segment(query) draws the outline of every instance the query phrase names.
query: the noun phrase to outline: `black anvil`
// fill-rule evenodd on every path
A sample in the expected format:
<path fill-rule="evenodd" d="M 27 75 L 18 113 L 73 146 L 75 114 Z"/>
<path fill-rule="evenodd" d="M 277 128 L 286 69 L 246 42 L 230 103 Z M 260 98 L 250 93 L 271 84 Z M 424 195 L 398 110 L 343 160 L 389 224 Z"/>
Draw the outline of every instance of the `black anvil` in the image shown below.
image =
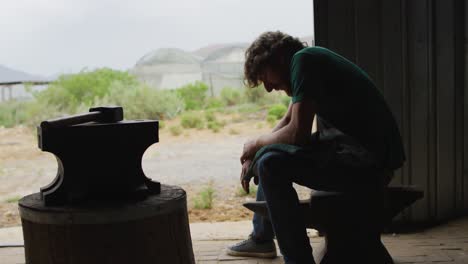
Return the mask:
<path fill-rule="evenodd" d="M 147 195 L 160 193 L 160 183 L 153 181 L 145 176 L 141 166 L 142 157 L 147 148 L 158 141 L 158 121 L 148 120 L 123 121 L 123 109 L 119 107 L 92 107 L 88 113 L 53 120 L 43 121 L 38 128 L 38 143 L 41 150 L 53 153 L 56 157 L 58 164 L 57 176 L 51 184 L 41 188 L 41 195 L 46 205 L 65 205 L 97 200 L 140 199 L 144 199 Z"/>

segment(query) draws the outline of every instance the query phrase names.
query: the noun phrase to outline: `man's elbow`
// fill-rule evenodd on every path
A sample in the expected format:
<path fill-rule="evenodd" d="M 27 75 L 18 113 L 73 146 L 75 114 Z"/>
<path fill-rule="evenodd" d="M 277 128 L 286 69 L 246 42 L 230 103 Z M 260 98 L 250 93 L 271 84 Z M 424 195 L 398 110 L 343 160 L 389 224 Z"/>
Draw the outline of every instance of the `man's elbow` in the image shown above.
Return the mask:
<path fill-rule="evenodd" d="M 292 139 L 293 145 L 301 146 L 305 146 L 310 144 L 310 140 L 311 140 L 310 134 L 306 133 L 294 133 Z"/>

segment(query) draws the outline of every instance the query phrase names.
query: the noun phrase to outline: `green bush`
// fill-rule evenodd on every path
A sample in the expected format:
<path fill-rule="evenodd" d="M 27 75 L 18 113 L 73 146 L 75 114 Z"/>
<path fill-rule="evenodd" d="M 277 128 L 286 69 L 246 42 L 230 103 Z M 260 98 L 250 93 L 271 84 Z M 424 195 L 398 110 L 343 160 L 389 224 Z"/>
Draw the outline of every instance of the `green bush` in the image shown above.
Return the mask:
<path fill-rule="evenodd" d="M 267 92 L 263 86 L 262 84 L 261 86 L 255 87 L 254 88 L 246 87 L 244 91 L 244 95 L 247 101 L 247 102 L 254 103 L 260 102 L 261 99 L 264 98 L 267 93 Z"/>
<path fill-rule="evenodd" d="M 120 83 L 124 86 L 133 86 L 139 83 L 138 82 L 135 77 L 126 72 L 104 68 L 103 68 L 92 71 L 85 70 L 77 74 L 65 75 L 60 76 L 57 80 L 50 84 L 46 90 L 34 93 L 34 95 L 39 104 L 45 106 L 52 106 L 58 110 L 58 111 L 70 114 L 76 113 L 79 105 L 94 105 L 96 100 L 104 97 L 109 94 L 112 86 L 116 82 Z"/>
<path fill-rule="evenodd" d="M 236 109 L 238 113 L 246 114 L 259 112 L 261 109 L 261 107 L 259 105 L 251 103 L 245 103 L 247 104 L 243 104 L 236 107 L 238 109 Z"/>
<path fill-rule="evenodd" d="M 40 121 L 48 119 L 76 113 L 87 112 L 90 107 L 104 105 L 118 105 L 124 107 L 124 115 L 126 119 L 161 119 L 172 118 L 184 110 L 184 102 L 174 91 L 153 89 L 139 82 L 132 76 L 128 73 L 109 69 L 100 69 L 90 72 L 84 71 L 77 74 L 60 76 L 58 80 L 54 82 L 45 90 L 40 92 L 34 93 L 35 100 L 29 103 L 25 109 L 29 124 L 37 125 Z"/>
<path fill-rule="evenodd" d="M 257 187 L 253 185 L 250 185 L 249 188 L 249 193 L 248 193 L 241 187 L 238 188 L 236 194 L 236 196 L 241 197 L 249 196 L 252 197 L 256 197 L 257 189 Z"/>
<path fill-rule="evenodd" d="M 28 103 L 26 102 L 18 101 L 12 100 L 14 101 L 9 101 L 0 103 L 0 126 L 8 127 L 12 127 L 18 124 L 24 123 L 28 118 L 28 109 L 27 111 Z"/>
<path fill-rule="evenodd" d="M 205 108 L 208 109 L 214 109 L 221 108 L 225 106 L 225 104 L 220 98 L 214 97 L 210 97 L 206 99 L 206 103 Z"/>
<path fill-rule="evenodd" d="M 211 122 L 216 121 L 216 116 L 214 111 L 206 111 L 205 114 L 205 118 L 207 122 Z"/>
<path fill-rule="evenodd" d="M 222 89 L 220 94 L 221 98 L 222 101 L 228 106 L 232 106 L 240 103 L 242 98 L 241 91 L 238 89 L 227 87 L 226 87 Z"/>
<path fill-rule="evenodd" d="M 268 115 L 266 119 L 266 120 L 272 128 L 273 127 L 276 125 L 277 121 L 277 117 L 272 115 Z"/>
<path fill-rule="evenodd" d="M 283 96 L 285 95 L 281 96 L 281 103 L 287 107 L 288 107 L 291 101 L 291 97 L 287 96 Z"/>
<path fill-rule="evenodd" d="M 5 200 L 5 202 L 10 203 L 17 203 L 21 198 L 21 196 L 13 196 L 15 197 L 11 197 Z"/>
<path fill-rule="evenodd" d="M 165 121 L 161 120 L 158 120 L 158 129 L 164 129 L 166 125 Z"/>
<path fill-rule="evenodd" d="M 276 105 L 272 105 L 268 110 L 268 116 L 273 116 L 278 120 L 282 118 L 285 114 L 287 111 L 287 107 L 283 104 L 274 104 Z"/>
<path fill-rule="evenodd" d="M 200 115 L 193 112 L 186 112 L 181 115 L 181 126 L 184 128 L 200 128 L 204 127 L 204 122 L 201 116 Z"/>
<path fill-rule="evenodd" d="M 182 98 L 185 104 L 185 110 L 197 110 L 201 109 L 205 106 L 206 96 L 207 98 L 206 92 L 207 94 L 208 87 L 205 83 L 197 81 L 196 83 L 186 85 L 176 89 L 177 94 Z"/>
<path fill-rule="evenodd" d="M 216 133 L 220 131 L 224 126 L 224 124 L 220 122 L 216 121 L 211 121 L 207 123 L 207 125 L 208 129 L 209 129 Z"/>
<path fill-rule="evenodd" d="M 27 119 L 25 123 L 29 126 L 33 127 L 38 126 L 41 122 L 45 120 L 57 118 L 65 116 L 71 114 L 59 110 L 57 106 L 44 104 L 35 100 L 28 103 L 25 108 Z M 86 113 L 87 111 L 90 109 L 86 109 Z"/>
<path fill-rule="evenodd" d="M 184 102 L 174 91 L 166 90 L 158 90 L 141 84 L 131 87 L 126 86 L 121 83 L 114 83 L 108 95 L 103 98 L 96 101 L 95 105 L 118 105 L 124 107 L 124 115 L 126 119 L 171 119 L 184 110 Z"/>
<path fill-rule="evenodd" d="M 207 186 L 202 190 L 198 193 L 194 201 L 194 208 L 197 209 L 210 209 L 212 208 L 214 195 L 215 192 L 212 186 Z"/>

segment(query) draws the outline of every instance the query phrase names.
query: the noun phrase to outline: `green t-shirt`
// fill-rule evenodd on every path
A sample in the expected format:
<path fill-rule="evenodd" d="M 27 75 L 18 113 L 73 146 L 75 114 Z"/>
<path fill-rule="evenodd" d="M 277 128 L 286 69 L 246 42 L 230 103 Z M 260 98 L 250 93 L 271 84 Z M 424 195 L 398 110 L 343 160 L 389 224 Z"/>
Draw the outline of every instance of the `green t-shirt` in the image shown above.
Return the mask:
<path fill-rule="evenodd" d="M 293 57 L 291 63 L 291 79 L 292 103 L 300 102 L 306 98 L 312 101 L 317 107 L 316 114 L 327 123 L 347 135 L 352 137 L 373 154 L 383 168 L 394 169 L 401 167 L 405 159 L 403 145 L 397 124 L 383 96 L 366 73 L 353 63 L 341 56 L 327 49 L 320 47 L 307 47 L 297 52 Z"/>

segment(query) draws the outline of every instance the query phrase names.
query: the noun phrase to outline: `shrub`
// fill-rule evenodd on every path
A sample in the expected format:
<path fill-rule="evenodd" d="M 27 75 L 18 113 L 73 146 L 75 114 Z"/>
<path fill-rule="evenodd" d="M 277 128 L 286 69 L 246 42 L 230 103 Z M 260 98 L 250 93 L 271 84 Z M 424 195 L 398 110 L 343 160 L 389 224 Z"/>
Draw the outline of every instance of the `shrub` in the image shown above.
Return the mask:
<path fill-rule="evenodd" d="M 291 101 L 291 97 L 282 95 L 280 99 L 281 99 L 281 103 L 287 107 L 288 107 Z"/>
<path fill-rule="evenodd" d="M 267 92 L 263 86 L 263 85 L 253 88 L 245 87 L 244 93 L 245 99 L 246 97 L 247 102 L 254 103 L 256 103 L 260 101 L 267 93 Z"/>
<path fill-rule="evenodd" d="M 166 124 L 163 120 L 159 120 L 158 123 L 158 128 L 160 129 L 164 129 L 166 125 Z"/>
<path fill-rule="evenodd" d="M 54 106 L 58 111 L 70 114 L 76 113 L 78 106 L 82 104 L 87 106 L 94 105 L 96 100 L 108 95 L 113 84 L 117 82 L 122 84 L 124 86 L 133 86 L 138 84 L 136 78 L 127 72 L 109 69 L 110 68 L 102 68 L 92 71 L 84 70 L 77 74 L 65 75 L 60 76 L 57 80 L 50 84 L 47 89 L 33 94 L 37 101 L 44 106 Z"/>
<path fill-rule="evenodd" d="M 182 128 L 179 126 L 171 126 L 170 128 L 169 126 L 170 133 L 174 136 L 178 136 L 182 134 Z"/>
<path fill-rule="evenodd" d="M 215 192 L 212 186 L 207 186 L 202 190 L 198 193 L 194 201 L 194 208 L 197 209 L 211 209 L 213 204 L 214 192 Z"/>
<path fill-rule="evenodd" d="M 268 115 L 266 120 L 272 128 L 273 127 L 274 127 L 277 121 L 277 120 L 276 116 L 270 115 Z"/>
<path fill-rule="evenodd" d="M 5 202 L 10 203 L 17 203 L 21 198 L 21 196 L 13 196 L 15 197 L 11 197 L 5 200 Z"/>
<path fill-rule="evenodd" d="M 232 106 L 240 103 L 242 98 L 241 93 L 238 89 L 226 87 L 222 89 L 220 95 L 223 102 L 228 106 Z"/>
<path fill-rule="evenodd" d="M 191 112 L 187 112 L 181 115 L 181 126 L 184 128 L 199 128 L 204 125 L 203 119 L 198 114 Z"/>
<path fill-rule="evenodd" d="M 211 122 L 216 121 L 216 116 L 214 112 L 215 111 L 206 111 L 205 114 L 205 118 L 207 122 Z"/>
<path fill-rule="evenodd" d="M 205 104 L 208 87 L 205 83 L 197 81 L 196 83 L 186 85 L 176 89 L 177 94 L 182 98 L 185 104 L 185 110 L 198 110 L 203 108 Z"/>
<path fill-rule="evenodd" d="M 211 130 L 216 133 L 219 132 L 222 127 L 224 127 L 224 124 L 216 121 L 212 121 L 207 123 L 207 127 Z"/>
<path fill-rule="evenodd" d="M 36 101 L 32 101 L 27 105 L 25 109 L 27 118 L 26 124 L 29 126 L 34 127 L 40 124 L 42 121 L 50 119 L 62 117 L 71 114 L 58 110 L 58 106 L 52 105 L 45 105 L 40 102 Z M 89 110 L 87 108 L 86 112 Z"/>
<path fill-rule="evenodd" d="M 275 104 L 277 105 L 272 105 L 268 110 L 268 116 L 273 116 L 278 120 L 282 118 L 285 114 L 287 111 L 287 107 L 283 104 Z"/>
<path fill-rule="evenodd" d="M 249 193 L 248 193 L 241 187 L 238 188 L 236 194 L 236 196 L 241 197 L 249 196 L 252 197 L 256 197 L 257 189 L 257 187 L 252 185 L 250 185 L 249 188 Z"/>
<path fill-rule="evenodd" d="M 142 83 L 132 87 L 128 87 L 121 83 L 114 83 L 108 95 L 103 98 L 96 101 L 96 105 L 121 105 L 124 109 L 124 114 L 126 119 L 171 119 L 181 112 L 184 108 L 183 100 L 173 91 L 167 90 L 158 90 L 147 86 Z"/>
<path fill-rule="evenodd" d="M 261 107 L 259 105 L 250 103 L 246 103 L 248 104 L 243 104 L 236 107 L 237 108 L 237 112 L 240 113 L 246 114 L 249 113 L 255 113 L 260 111 L 261 109 Z"/>
<path fill-rule="evenodd" d="M 225 104 L 220 98 L 214 97 L 208 97 L 210 98 L 206 99 L 206 104 L 205 108 L 208 109 L 212 109 L 221 108 L 225 106 Z"/>
<path fill-rule="evenodd" d="M 0 126 L 8 127 L 12 127 L 18 124 L 24 123 L 28 119 L 27 108 L 27 102 L 18 101 L 12 100 L 14 101 L 9 101 L 0 103 Z"/>

